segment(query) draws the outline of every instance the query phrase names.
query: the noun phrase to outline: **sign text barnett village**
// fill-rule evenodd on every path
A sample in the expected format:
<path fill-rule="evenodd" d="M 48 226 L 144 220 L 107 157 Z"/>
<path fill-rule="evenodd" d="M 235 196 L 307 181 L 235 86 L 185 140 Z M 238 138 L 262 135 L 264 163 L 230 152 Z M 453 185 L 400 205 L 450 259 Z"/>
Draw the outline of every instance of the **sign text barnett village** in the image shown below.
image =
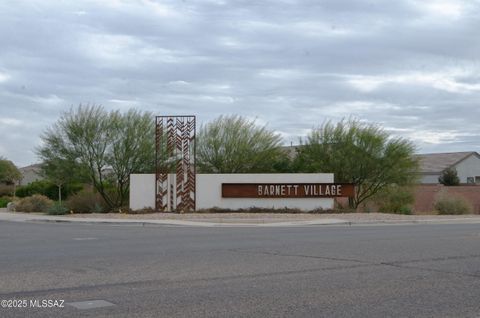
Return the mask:
<path fill-rule="evenodd" d="M 336 184 L 332 183 L 291 183 L 287 184 L 269 183 L 256 184 L 250 183 L 222 183 L 222 197 L 227 198 L 307 198 L 350 197 L 354 196 L 354 185 L 350 184 L 340 183 Z"/>

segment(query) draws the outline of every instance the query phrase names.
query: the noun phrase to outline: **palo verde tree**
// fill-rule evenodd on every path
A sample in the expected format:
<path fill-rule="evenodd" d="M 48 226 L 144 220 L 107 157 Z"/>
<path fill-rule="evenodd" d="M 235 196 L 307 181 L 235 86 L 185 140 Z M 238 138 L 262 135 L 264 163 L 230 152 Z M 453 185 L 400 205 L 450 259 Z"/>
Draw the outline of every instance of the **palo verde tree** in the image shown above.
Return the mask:
<path fill-rule="evenodd" d="M 107 112 L 100 106 L 80 106 L 62 114 L 61 118 L 41 136 L 44 144 L 36 151 L 46 165 L 72 162 L 81 169 L 85 169 L 93 186 L 104 199 L 109 208 L 116 208 L 126 205 L 129 189 L 129 177 L 130 173 L 154 172 L 155 145 L 153 115 L 147 112 L 142 113 L 132 109 L 123 114 L 117 111 Z M 60 170 L 60 176 L 64 173 Z"/>
<path fill-rule="evenodd" d="M 112 142 L 109 148 L 106 159 L 109 166 L 112 170 L 113 181 L 116 186 L 119 206 L 124 206 L 127 201 L 129 193 L 129 186 L 130 174 L 135 173 L 153 173 L 155 170 L 155 134 L 154 115 L 148 112 L 141 112 L 131 109 L 125 113 L 113 112 L 109 114 L 109 119 L 111 123 L 111 136 Z"/>
<path fill-rule="evenodd" d="M 313 129 L 306 139 L 298 149 L 297 161 L 300 171 L 334 173 L 336 182 L 351 183 L 356 184 L 355 196 L 349 200 L 350 208 L 356 208 L 361 203 L 389 185 L 395 184 L 401 186 L 415 183 L 418 164 L 414 156 L 415 148 L 411 142 L 401 138 L 393 138 L 379 126 L 361 122 L 357 120 L 351 119 L 341 121 L 334 125 L 331 121 L 326 122 L 317 129 Z"/>
<path fill-rule="evenodd" d="M 233 116 L 221 116 L 209 123 L 201 127 L 197 139 L 197 165 L 200 172 L 207 173 L 243 173 L 270 172 L 274 170 L 273 164 L 284 154 L 281 150 L 281 139 L 279 135 L 269 130 L 264 126 L 257 125 L 254 120 L 249 120 L 240 116 L 235 115 Z"/>

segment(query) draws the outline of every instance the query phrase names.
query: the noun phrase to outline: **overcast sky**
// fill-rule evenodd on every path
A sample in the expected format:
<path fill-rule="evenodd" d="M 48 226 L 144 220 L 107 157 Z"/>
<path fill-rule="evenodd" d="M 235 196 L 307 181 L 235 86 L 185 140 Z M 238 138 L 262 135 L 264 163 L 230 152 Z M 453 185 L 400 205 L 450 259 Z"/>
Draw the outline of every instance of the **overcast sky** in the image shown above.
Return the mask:
<path fill-rule="evenodd" d="M 480 0 L 377 0 L 270 0 L 147 1 L 101 0 L 96 1 L 2 0 L 0 5 L 0 154 L 23 166 L 37 161 L 34 149 L 40 142 L 40 134 L 74 104 L 102 104 L 107 109 L 127 109 L 132 107 L 158 114 L 196 114 L 200 124 L 223 114 L 238 114 L 253 118 L 282 134 L 286 144 L 295 143 L 312 128 L 329 119 L 336 121 L 352 115 L 364 121 L 382 124 L 391 134 L 412 139 L 421 152 L 480 151 Z"/>

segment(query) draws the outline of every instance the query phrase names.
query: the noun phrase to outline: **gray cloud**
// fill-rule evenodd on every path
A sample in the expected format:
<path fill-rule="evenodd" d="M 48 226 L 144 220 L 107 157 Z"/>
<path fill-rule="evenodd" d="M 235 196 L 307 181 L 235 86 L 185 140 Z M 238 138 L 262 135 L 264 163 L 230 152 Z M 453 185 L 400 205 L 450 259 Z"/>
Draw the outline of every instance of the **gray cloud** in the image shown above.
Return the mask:
<path fill-rule="evenodd" d="M 205 122 L 221 114 L 240 114 L 267 124 L 285 137 L 285 143 L 295 142 L 310 129 L 329 119 L 336 120 L 353 115 L 362 120 L 381 124 L 394 135 L 413 139 L 421 151 L 480 150 L 480 127 L 476 122 L 480 114 L 478 103 L 480 95 L 480 41 L 478 37 L 480 1 L 442 0 L 365 1 L 307 0 L 260 1 L 136 1 L 116 0 L 61 2 L 53 1 L 18 1 L 0 4 L 0 36 L 2 43 L 0 54 L 0 153 L 21 166 L 37 161 L 33 149 L 39 144 L 41 132 L 73 105 L 88 103 L 102 104 L 108 109 L 126 109 L 133 107 L 159 114 L 197 114 L 200 122 Z"/>

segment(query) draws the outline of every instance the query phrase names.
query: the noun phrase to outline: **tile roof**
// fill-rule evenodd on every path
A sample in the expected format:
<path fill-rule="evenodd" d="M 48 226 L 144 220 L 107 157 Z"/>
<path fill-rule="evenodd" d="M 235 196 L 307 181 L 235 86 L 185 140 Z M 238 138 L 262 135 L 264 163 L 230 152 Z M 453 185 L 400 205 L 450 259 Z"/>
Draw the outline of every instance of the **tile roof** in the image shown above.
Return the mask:
<path fill-rule="evenodd" d="M 22 171 L 33 170 L 40 170 L 41 166 L 41 164 L 39 163 L 35 164 L 33 164 L 28 166 L 22 167 L 19 168 L 19 171 L 24 172 Z"/>
<path fill-rule="evenodd" d="M 415 155 L 420 161 L 420 173 L 439 173 L 448 168 L 453 166 L 457 163 L 463 160 L 473 154 L 479 155 L 475 152 L 454 152 L 450 153 L 441 153 L 421 154 Z"/>

